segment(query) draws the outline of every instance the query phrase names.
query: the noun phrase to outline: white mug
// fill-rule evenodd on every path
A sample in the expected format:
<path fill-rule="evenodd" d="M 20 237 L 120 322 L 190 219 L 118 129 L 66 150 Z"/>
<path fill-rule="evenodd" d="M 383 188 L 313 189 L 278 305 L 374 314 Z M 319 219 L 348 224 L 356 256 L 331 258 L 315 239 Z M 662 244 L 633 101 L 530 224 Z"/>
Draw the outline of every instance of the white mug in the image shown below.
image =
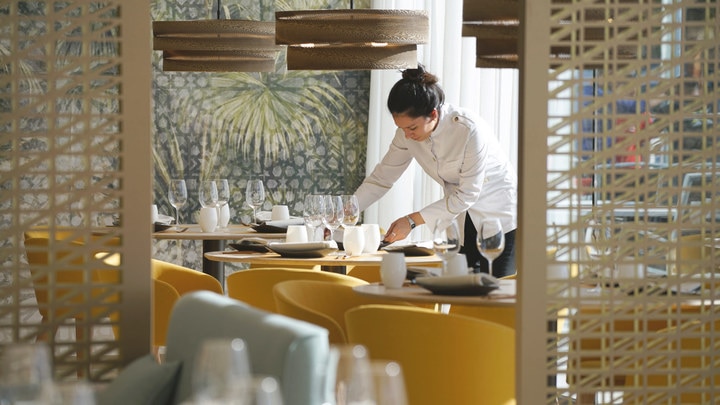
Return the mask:
<path fill-rule="evenodd" d="M 378 224 L 362 224 L 361 226 L 364 232 L 365 244 L 363 251 L 363 253 L 376 253 L 379 247 L 382 237 L 380 233 L 380 229 Z"/>
<path fill-rule="evenodd" d="M 304 225 L 290 225 L 287 227 L 286 238 L 286 242 L 308 242 L 308 238 L 307 227 Z"/>
<path fill-rule="evenodd" d="M 159 221 L 159 215 L 158 208 L 156 204 L 152 204 L 151 207 L 151 223 L 153 223 L 153 224 Z"/>
<path fill-rule="evenodd" d="M 380 272 L 382 282 L 385 287 L 394 289 L 401 288 L 407 276 L 407 271 L 404 253 L 396 252 L 390 252 L 382 256 Z"/>
<path fill-rule="evenodd" d="M 218 227 L 222 229 L 227 227 L 229 223 L 230 217 L 230 215 L 229 204 L 224 204 L 221 206 L 217 207 L 218 213 Z"/>
<path fill-rule="evenodd" d="M 290 219 L 289 210 L 288 206 L 286 205 L 275 205 L 272 207 L 271 216 L 271 220 L 275 221 L 286 220 Z"/>
<path fill-rule="evenodd" d="M 218 223 L 218 215 L 216 207 L 204 207 L 200 209 L 199 222 L 201 228 L 203 232 L 214 232 L 217 227 Z"/>
<path fill-rule="evenodd" d="M 466 275 L 470 273 L 469 268 L 467 263 L 466 254 L 458 253 L 449 259 L 446 264 L 445 271 L 442 275 Z"/>
<path fill-rule="evenodd" d="M 362 254 L 365 246 L 365 242 L 364 231 L 361 226 L 349 226 L 345 227 L 343 235 L 343 244 L 345 252 L 348 256 L 357 256 Z"/>

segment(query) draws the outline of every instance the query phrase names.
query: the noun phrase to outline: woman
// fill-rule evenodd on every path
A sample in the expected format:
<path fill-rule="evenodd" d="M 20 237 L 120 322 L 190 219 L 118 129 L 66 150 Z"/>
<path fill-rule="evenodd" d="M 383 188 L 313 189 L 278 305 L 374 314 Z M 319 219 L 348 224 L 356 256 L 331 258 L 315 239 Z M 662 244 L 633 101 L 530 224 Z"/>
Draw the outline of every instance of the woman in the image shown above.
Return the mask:
<path fill-rule="evenodd" d="M 426 224 L 433 228 L 439 219 L 445 225 L 457 218 L 464 240 L 461 252 L 467 256 L 468 264 L 476 272 L 488 272 L 488 263 L 478 252 L 476 243 L 477 229 L 484 218 L 500 218 L 505 234 L 505 249 L 502 255 L 493 261 L 493 275 L 499 277 L 515 273 L 514 240 L 516 227 L 517 181 L 513 167 L 501 150 L 495 136 L 487 124 L 467 110 L 444 104 L 444 93 L 435 76 L 420 66 L 416 69 L 407 69 L 389 93 L 387 105 L 398 128 L 388 152 L 356 191 L 361 211 L 365 209 L 384 195 L 404 172 L 414 158 L 425 171 L 444 188 L 444 197 L 417 211 L 396 220 L 391 224 L 384 238 L 387 243 L 406 238 L 414 227 Z"/>

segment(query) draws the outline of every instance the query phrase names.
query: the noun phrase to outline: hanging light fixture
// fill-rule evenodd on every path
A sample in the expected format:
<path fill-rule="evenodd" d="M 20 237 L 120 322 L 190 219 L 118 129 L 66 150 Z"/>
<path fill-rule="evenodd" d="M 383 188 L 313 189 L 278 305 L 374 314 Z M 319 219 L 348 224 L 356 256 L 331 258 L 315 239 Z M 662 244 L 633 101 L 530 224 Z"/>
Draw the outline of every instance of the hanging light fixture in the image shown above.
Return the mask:
<path fill-rule="evenodd" d="M 462 37 L 476 37 L 476 66 L 483 68 L 518 68 L 519 28 L 519 13 L 520 5 L 519 0 L 494 0 L 490 1 L 464 0 L 463 5 L 463 18 Z"/>
<path fill-rule="evenodd" d="M 417 67 L 417 44 L 428 42 L 429 24 L 427 12 L 419 10 L 399 10 L 353 9 L 351 1 L 351 10 L 311 10 L 276 12 L 276 44 L 288 45 L 287 54 L 287 66 L 289 70 L 350 70 L 373 69 L 401 69 Z"/>
<path fill-rule="evenodd" d="M 163 71 L 204 71 L 213 72 L 232 71 L 259 72 L 274 71 L 276 57 L 281 48 L 275 44 L 275 22 L 226 19 L 220 19 L 221 4 L 218 0 L 217 20 L 177 21 L 153 21 L 153 50 L 163 50 Z"/>

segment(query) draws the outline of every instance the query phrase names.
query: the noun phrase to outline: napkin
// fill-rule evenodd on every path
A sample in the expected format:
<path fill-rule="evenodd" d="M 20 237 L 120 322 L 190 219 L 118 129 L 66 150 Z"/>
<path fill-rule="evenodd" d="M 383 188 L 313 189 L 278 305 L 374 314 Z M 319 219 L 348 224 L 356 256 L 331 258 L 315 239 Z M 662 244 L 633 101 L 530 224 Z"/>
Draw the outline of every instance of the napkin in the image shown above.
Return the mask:
<path fill-rule="evenodd" d="M 282 228 L 286 228 L 290 225 L 303 225 L 304 223 L 304 219 L 302 218 L 291 218 L 286 220 L 266 221 L 265 224 L 271 226 Z"/>

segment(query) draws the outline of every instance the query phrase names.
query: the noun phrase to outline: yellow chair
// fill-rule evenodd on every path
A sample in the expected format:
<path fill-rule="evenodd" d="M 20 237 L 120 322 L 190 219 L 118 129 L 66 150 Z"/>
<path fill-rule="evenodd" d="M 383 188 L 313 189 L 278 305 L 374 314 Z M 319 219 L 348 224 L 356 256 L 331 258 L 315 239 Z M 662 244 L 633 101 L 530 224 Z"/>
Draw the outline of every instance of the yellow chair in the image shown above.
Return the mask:
<path fill-rule="evenodd" d="M 636 349 L 648 354 L 638 358 L 632 366 L 637 369 L 638 373 L 628 373 L 624 382 L 628 388 L 623 395 L 623 404 L 641 404 L 654 403 L 695 405 L 717 403 L 717 389 L 720 385 L 720 376 L 717 372 L 717 355 L 720 345 L 720 340 L 716 337 L 720 327 L 720 319 L 709 322 L 693 320 L 675 326 L 657 331 L 655 336 Z M 662 389 L 653 391 L 653 387 Z"/>
<path fill-rule="evenodd" d="M 357 265 L 353 266 L 348 266 L 347 272 L 346 274 L 366 281 L 369 283 L 377 283 L 381 282 L 380 269 L 380 265 Z"/>
<path fill-rule="evenodd" d="M 151 259 L 151 267 L 154 290 L 152 304 L 153 308 L 152 341 L 154 347 L 165 346 L 167 331 L 171 312 L 175 303 L 179 297 L 190 292 L 204 290 L 223 295 L 223 288 L 219 281 L 213 277 L 202 272 L 182 266 L 156 259 Z"/>
<path fill-rule="evenodd" d="M 483 404 L 504 405 L 515 404 L 515 330 L 495 323 L 463 316 L 440 313 L 426 309 L 401 306 L 367 305 L 348 310 L 345 314 L 349 343 L 365 345 L 371 358 L 397 361 L 402 366 L 409 403 L 415 405 L 433 405 L 449 403 L 462 404 Z"/>
<path fill-rule="evenodd" d="M 153 346 L 156 348 L 160 346 L 165 346 L 168 327 L 172 310 L 180 295 L 173 286 L 160 280 L 153 279 L 153 315 L 152 332 Z"/>
<path fill-rule="evenodd" d="M 345 312 L 350 309 L 361 305 L 374 304 L 401 305 L 412 306 L 408 303 L 360 295 L 352 290 L 352 286 L 348 284 L 313 280 L 291 280 L 278 283 L 273 289 L 273 293 L 278 313 L 309 322 L 326 328 L 329 332 L 329 340 L 331 344 L 347 344 L 347 338 L 345 320 Z"/>
<path fill-rule="evenodd" d="M 450 306 L 449 314 L 451 314 L 467 316 L 501 324 L 514 329 L 516 325 L 516 311 L 515 306 L 480 306 L 460 305 L 454 304 Z"/>
<path fill-rule="evenodd" d="M 263 268 L 261 269 L 250 269 L 238 271 L 228 276 L 226 280 L 228 296 L 239 300 L 261 309 L 272 312 L 276 312 L 276 308 L 273 293 L 273 288 L 278 282 L 299 279 L 329 281 L 353 286 L 367 283 L 365 281 L 346 275 L 322 271 L 302 270 L 291 268 Z"/>

